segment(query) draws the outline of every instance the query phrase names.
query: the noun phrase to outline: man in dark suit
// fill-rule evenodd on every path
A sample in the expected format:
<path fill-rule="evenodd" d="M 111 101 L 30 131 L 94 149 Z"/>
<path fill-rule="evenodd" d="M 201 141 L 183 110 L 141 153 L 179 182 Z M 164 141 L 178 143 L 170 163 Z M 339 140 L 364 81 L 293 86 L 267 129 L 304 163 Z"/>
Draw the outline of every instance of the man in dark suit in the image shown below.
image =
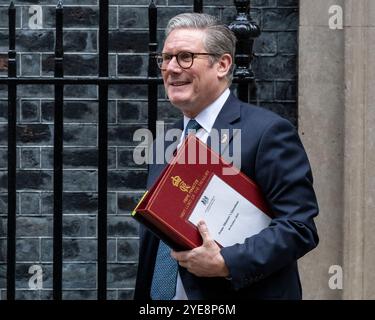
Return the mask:
<path fill-rule="evenodd" d="M 264 194 L 274 216 L 269 226 L 257 234 L 249 237 L 242 243 L 220 248 L 211 237 L 205 222 L 199 223 L 198 228 L 203 240 L 203 245 L 192 250 L 179 252 L 172 251 L 161 241 L 144 227 L 140 226 L 140 244 L 139 263 L 135 294 L 136 299 L 301 299 L 302 293 L 297 264 L 298 259 L 318 245 L 318 235 L 313 219 L 318 213 L 318 207 L 312 183 L 312 174 L 306 153 L 295 129 L 288 121 L 269 111 L 239 101 L 228 89 L 231 83 L 236 39 L 232 32 L 213 17 L 205 14 L 181 14 L 171 19 L 166 30 L 166 39 L 162 53 L 158 58 L 158 64 L 162 72 L 165 88 L 171 103 L 182 111 L 184 119 L 173 126 L 182 130 L 180 145 L 187 130 L 193 127 L 198 138 L 209 144 L 212 132 L 216 130 L 227 129 L 231 132 L 236 129 L 241 136 L 241 148 L 238 155 L 241 165 L 241 171 L 257 183 Z M 164 164 L 154 164 L 149 165 L 148 189 L 162 172 Z M 233 142 L 233 134 L 226 137 L 230 147 Z"/>

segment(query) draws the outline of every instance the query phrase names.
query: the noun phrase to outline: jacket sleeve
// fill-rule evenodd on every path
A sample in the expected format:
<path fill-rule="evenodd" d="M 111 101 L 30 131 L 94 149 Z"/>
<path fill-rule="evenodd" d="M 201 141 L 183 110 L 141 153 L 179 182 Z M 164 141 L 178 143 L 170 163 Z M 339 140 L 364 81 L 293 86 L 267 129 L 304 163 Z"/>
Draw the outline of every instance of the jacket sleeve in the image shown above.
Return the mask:
<path fill-rule="evenodd" d="M 240 289 L 248 286 L 268 276 L 298 259 L 317 246 L 319 240 L 313 219 L 318 213 L 319 209 L 313 187 L 313 179 L 308 159 L 297 132 L 287 120 L 277 119 L 266 128 L 260 138 L 255 160 L 255 180 L 261 188 L 269 204 L 274 216 L 269 226 L 258 234 L 246 239 L 244 243 L 222 248 L 221 252 L 223 256 L 231 275 L 231 282 L 234 289 Z"/>

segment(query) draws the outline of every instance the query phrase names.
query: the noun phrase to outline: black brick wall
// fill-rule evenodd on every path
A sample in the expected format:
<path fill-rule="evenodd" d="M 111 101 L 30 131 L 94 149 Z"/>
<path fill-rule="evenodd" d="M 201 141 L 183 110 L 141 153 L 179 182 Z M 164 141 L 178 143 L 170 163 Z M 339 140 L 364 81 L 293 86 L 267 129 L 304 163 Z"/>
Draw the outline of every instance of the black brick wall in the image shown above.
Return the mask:
<path fill-rule="evenodd" d="M 17 218 L 17 299 L 52 299 L 52 289 L 53 127 L 53 86 L 24 85 L 18 88 Z M 64 112 L 64 194 L 63 198 L 64 220 L 64 238 L 63 299 L 96 299 L 96 282 L 97 144 L 98 93 L 96 86 L 82 85 L 78 86 L 66 86 Z M 147 86 L 110 86 L 109 99 L 108 264 L 108 299 L 131 299 L 134 285 L 138 247 L 138 224 L 130 218 L 130 213 L 145 189 L 146 167 L 135 165 L 132 159 L 132 152 L 136 143 L 132 141 L 133 131 L 147 126 Z M 297 105 L 296 101 L 298 0 L 252 0 L 251 16 L 261 26 L 262 34 L 256 41 L 253 68 L 257 78 L 258 96 L 254 102 L 265 108 L 273 110 L 297 124 Z M 148 27 L 147 8 L 150 0 L 110 0 L 109 67 L 111 76 L 143 76 L 147 74 Z M 53 76 L 54 26 L 54 8 L 57 1 L 45 0 L 16 0 L 17 14 L 17 44 L 18 74 L 24 76 Z M 97 29 L 99 14 L 96 0 L 65 0 L 65 28 L 64 33 L 65 61 L 65 74 L 75 76 L 92 76 L 98 73 L 98 36 Z M 6 299 L 6 277 L 7 151 L 7 88 L 0 85 L 0 299 Z M 192 11 L 192 0 L 158 0 L 159 14 L 159 50 L 162 45 L 164 27 L 168 19 L 177 13 Z M 0 0 L 0 76 L 6 76 L 8 40 L 8 0 Z M 204 11 L 219 16 L 228 24 L 233 20 L 236 11 L 232 0 L 205 0 Z M 172 122 L 180 113 L 169 104 L 160 86 L 159 119 Z M 31 276 L 27 271 L 32 264 L 40 265 L 43 270 L 43 290 L 29 290 L 28 283 Z M 43 29 L 30 30 L 28 24 L 30 5 L 41 5 L 43 9 Z"/>

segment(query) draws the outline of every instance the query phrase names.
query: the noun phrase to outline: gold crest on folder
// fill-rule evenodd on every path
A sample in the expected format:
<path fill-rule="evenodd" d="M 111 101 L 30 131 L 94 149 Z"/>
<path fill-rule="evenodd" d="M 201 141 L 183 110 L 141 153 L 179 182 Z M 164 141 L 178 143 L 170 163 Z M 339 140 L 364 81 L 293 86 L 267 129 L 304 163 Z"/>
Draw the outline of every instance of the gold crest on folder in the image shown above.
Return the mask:
<path fill-rule="evenodd" d="M 192 186 L 187 185 L 181 178 L 180 176 L 173 176 L 175 177 L 171 177 L 172 181 L 172 183 L 174 186 L 179 188 L 180 190 L 184 192 L 188 192 L 191 187 Z"/>

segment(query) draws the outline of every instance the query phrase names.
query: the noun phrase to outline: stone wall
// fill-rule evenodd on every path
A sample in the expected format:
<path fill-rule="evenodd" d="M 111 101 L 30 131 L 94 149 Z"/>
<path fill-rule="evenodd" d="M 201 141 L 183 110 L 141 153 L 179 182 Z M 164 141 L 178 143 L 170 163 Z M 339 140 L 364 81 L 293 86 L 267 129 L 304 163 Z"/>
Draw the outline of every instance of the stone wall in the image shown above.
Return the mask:
<path fill-rule="evenodd" d="M 375 261 L 373 228 L 375 224 L 374 211 L 374 109 L 375 61 L 373 52 L 375 40 L 375 3 L 371 0 L 322 0 L 316 1 L 300 0 L 299 53 L 299 129 L 306 147 L 310 153 L 310 158 L 315 174 L 315 187 L 320 205 L 320 214 L 317 221 L 321 241 L 318 248 L 309 254 L 301 261 L 303 285 L 307 289 L 305 299 L 375 299 L 373 266 Z M 333 25 L 329 25 L 329 19 L 335 15 L 340 14 L 343 22 L 341 28 L 331 28 L 337 25 L 338 19 Z M 340 10 L 329 10 L 334 6 Z"/>

